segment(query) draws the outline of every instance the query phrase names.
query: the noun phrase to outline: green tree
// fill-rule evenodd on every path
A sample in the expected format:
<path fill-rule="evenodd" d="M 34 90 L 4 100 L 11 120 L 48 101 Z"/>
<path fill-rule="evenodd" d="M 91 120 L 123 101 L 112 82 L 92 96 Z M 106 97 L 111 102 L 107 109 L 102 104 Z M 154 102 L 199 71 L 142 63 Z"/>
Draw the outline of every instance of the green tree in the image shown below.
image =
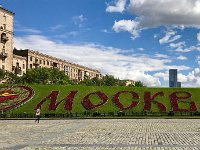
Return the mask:
<path fill-rule="evenodd" d="M 6 74 L 6 72 L 4 70 L 0 69 L 0 80 L 1 82 L 4 78 L 5 80 Z"/>
<path fill-rule="evenodd" d="M 6 75 L 6 79 L 8 84 L 19 84 L 23 83 L 22 80 L 23 82 L 22 77 L 20 77 L 15 74 L 11 72 L 7 72 Z"/>
<path fill-rule="evenodd" d="M 140 81 L 136 81 L 135 83 L 135 87 L 145 87 L 145 85 Z"/>
<path fill-rule="evenodd" d="M 59 71 L 59 69 L 55 68 L 53 69 L 51 69 L 50 72 L 50 81 L 55 84 L 68 84 L 69 82 L 69 77 L 66 75 L 65 74 L 63 71 Z"/>
<path fill-rule="evenodd" d="M 84 80 L 79 83 L 79 84 L 84 85 L 91 86 L 96 84 L 90 79 L 84 79 Z"/>
<path fill-rule="evenodd" d="M 65 84 L 69 83 L 69 79 L 68 76 L 65 75 L 63 71 L 59 71 L 59 69 L 43 68 L 36 68 L 28 70 L 27 69 L 27 73 L 23 76 L 24 81 L 28 83 L 46 84 L 48 83 L 55 84 Z"/>
<path fill-rule="evenodd" d="M 103 85 L 103 80 L 97 77 L 95 77 L 91 79 L 93 84 L 94 85 L 99 86 Z"/>
<path fill-rule="evenodd" d="M 102 78 L 103 82 L 103 85 L 108 86 L 116 86 L 118 82 L 118 79 L 115 79 L 114 76 L 110 75 L 106 75 Z"/>

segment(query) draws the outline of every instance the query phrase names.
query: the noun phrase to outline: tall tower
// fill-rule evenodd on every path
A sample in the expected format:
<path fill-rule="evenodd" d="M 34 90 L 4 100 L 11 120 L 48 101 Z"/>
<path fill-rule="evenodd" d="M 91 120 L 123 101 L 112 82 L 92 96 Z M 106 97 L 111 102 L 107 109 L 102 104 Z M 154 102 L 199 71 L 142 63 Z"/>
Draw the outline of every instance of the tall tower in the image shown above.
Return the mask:
<path fill-rule="evenodd" d="M 177 87 L 177 69 L 170 69 L 169 72 L 169 87 Z"/>
<path fill-rule="evenodd" d="M 12 71 L 13 55 L 13 35 L 14 17 L 14 13 L 5 9 L 0 5 L 0 68 L 4 70 L 6 70 L 10 72 Z"/>

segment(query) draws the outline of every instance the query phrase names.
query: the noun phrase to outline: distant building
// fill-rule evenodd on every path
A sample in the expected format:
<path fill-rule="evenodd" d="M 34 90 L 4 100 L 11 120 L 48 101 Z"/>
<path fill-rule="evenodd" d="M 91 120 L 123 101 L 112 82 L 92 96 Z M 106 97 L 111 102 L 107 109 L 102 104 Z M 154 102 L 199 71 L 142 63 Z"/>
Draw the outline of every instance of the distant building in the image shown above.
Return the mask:
<path fill-rule="evenodd" d="M 135 81 L 131 80 L 124 80 L 126 86 L 132 85 L 135 86 Z"/>
<path fill-rule="evenodd" d="M 181 82 L 178 82 L 177 79 L 177 69 L 170 69 L 169 72 L 169 87 L 179 87 L 180 89 L 181 86 Z"/>
<path fill-rule="evenodd" d="M 0 21 L 1 19 L 0 26 L 0 69 L 2 69 L 6 71 L 15 73 L 16 75 L 21 76 L 26 73 L 28 69 L 44 67 L 51 68 L 56 68 L 60 70 L 60 71 L 64 71 L 66 75 L 68 75 L 70 79 L 80 81 L 84 80 L 85 78 L 90 79 L 95 77 L 99 78 L 101 77 L 101 73 L 97 70 L 84 66 L 70 62 L 66 60 L 61 59 L 35 51 L 29 49 L 21 50 L 13 49 L 13 41 L 14 33 L 13 35 L 14 26 L 13 28 L 14 20 L 14 16 L 15 14 L 10 11 L 5 9 L 0 5 Z"/>
<path fill-rule="evenodd" d="M 177 87 L 177 69 L 170 69 L 169 72 L 169 87 Z"/>
<path fill-rule="evenodd" d="M 177 87 L 180 88 L 181 88 L 181 82 L 177 82 Z"/>

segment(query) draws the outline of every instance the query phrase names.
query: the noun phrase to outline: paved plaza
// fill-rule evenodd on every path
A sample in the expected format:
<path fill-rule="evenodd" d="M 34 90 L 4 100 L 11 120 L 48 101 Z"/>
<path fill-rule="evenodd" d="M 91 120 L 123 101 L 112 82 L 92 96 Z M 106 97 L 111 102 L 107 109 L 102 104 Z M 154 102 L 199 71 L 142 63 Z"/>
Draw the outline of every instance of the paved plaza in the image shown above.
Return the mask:
<path fill-rule="evenodd" d="M 75 120 L 43 120 L 38 124 L 31 120 L 0 120 L 0 149 L 11 150 L 15 150 L 19 149 L 24 150 L 33 150 L 31 149 L 44 150 L 54 149 L 63 150 L 172 150 L 200 150 L 200 120 L 196 119 L 122 119 L 79 119 Z"/>

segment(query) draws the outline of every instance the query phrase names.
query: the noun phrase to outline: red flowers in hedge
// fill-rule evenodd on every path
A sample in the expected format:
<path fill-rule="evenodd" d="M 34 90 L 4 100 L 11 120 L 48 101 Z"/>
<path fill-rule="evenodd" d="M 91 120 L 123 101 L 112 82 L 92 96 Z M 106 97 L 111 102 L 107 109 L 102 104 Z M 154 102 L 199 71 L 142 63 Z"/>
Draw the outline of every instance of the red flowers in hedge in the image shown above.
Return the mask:
<path fill-rule="evenodd" d="M 53 91 L 50 93 L 51 94 L 46 97 L 36 105 L 36 109 L 42 106 L 42 104 L 46 101 L 50 99 L 49 110 L 56 110 L 58 106 L 61 102 L 65 101 L 64 109 L 67 110 L 72 110 L 73 102 L 74 98 L 78 91 L 70 91 L 70 94 L 64 99 L 58 102 L 57 103 L 57 99 L 59 92 L 60 91 Z"/>
<path fill-rule="evenodd" d="M 185 100 L 192 97 L 191 93 L 187 92 L 175 92 L 171 94 L 170 97 L 170 101 L 172 106 L 172 110 L 175 112 L 183 112 L 188 111 L 192 112 L 197 111 L 197 108 L 195 102 L 192 101 L 190 103 L 189 101 L 190 107 L 189 109 L 183 109 L 179 108 L 178 102 L 180 101 L 181 102 L 186 103 L 186 102 Z M 185 96 L 178 96 L 178 94 L 180 95 L 185 94 Z M 182 99 L 184 100 L 181 100 Z"/>
<path fill-rule="evenodd" d="M 4 86 L 0 88 L 0 110 L 6 110 L 17 107 L 23 104 L 31 99 L 34 93 L 31 87 L 23 86 L 18 86 L 10 87 Z M 192 94 L 188 92 L 182 91 L 177 91 L 179 92 L 174 92 L 169 95 L 169 100 L 172 108 L 167 111 L 182 112 L 193 112 L 197 111 L 197 107 L 194 101 L 192 101 Z M 46 101 L 50 100 L 49 105 L 49 110 L 56 110 L 59 105 L 64 101 L 64 109 L 70 111 L 73 109 L 75 98 L 78 92 L 79 91 L 75 90 L 69 92 L 64 99 L 58 101 L 59 91 L 53 91 L 36 105 L 36 109 L 37 108 L 43 105 Z M 113 103 L 121 110 L 129 110 L 133 109 L 138 106 L 140 97 L 139 94 L 133 91 L 120 91 L 115 93 L 112 97 Z M 109 98 L 105 93 L 101 91 L 96 91 L 98 92 L 93 92 L 83 96 L 82 100 L 77 100 L 77 102 L 81 102 L 82 106 L 87 110 L 92 110 L 104 106 L 108 102 Z M 163 91 L 152 93 L 147 90 L 144 94 L 144 104 L 143 111 L 151 111 L 153 105 L 157 106 L 160 112 L 166 112 L 167 110 L 166 105 L 162 102 L 162 98 L 166 95 Z M 129 94 L 131 97 L 131 101 L 128 105 L 123 102 L 127 100 L 124 94 Z M 184 104 L 189 104 L 182 107 L 181 103 Z M 94 102 L 94 98 L 98 100 L 99 101 Z"/>
<path fill-rule="evenodd" d="M 166 110 L 165 104 L 164 106 L 163 104 L 159 102 L 154 100 L 157 96 L 164 96 L 164 93 L 162 92 L 155 93 L 151 98 L 151 93 L 149 92 L 145 92 L 144 95 L 144 103 L 145 103 L 144 107 L 144 111 L 150 111 L 151 109 L 151 104 L 153 103 L 157 105 L 160 110 L 160 112 L 165 112 Z"/>
<path fill-rule="evenodd" d="M 139 96 L 138 93 L 131 91 L 121 91 L 116 93 L 113 97 L 113 101 L 120 110 L 129 110 L 135 108 L 139 103 L 138 98 L 139 100 Z M 70 91 L 70 93 L 62 100 L 58 102 L 57 103 L 58 94 L 59 96 L 59 91 L 53 91 L 39 103 L 37 104 L 36 108 L 40 107 L 45 101 L 50 100 L 49 106 L 49 110 L 56 110 L 59 104 L 64 101 L 65 102 L 64 107 L 65 110 L 67 110 L 71 111 L 73 107 L 73 102 L 75 97 L 78 92 L 79 91 Z M 91 110 L 102 106 L 106 104 L 109 98 L 106 94 L 100 91 L 96 91 L 98 92 L 94 92 L 90 93 L 83 97 L 83 99 L 81 102 L 84 108 L 88 110 Z M 196 105 L 192 100 L 190 103 L 190 108 L 188 109 L 183 109 L 179 108 L 179 102 L 187 103 L 185 102 L 187 101 L 183 101 L 193 96 L 189 93 L 187 92 L 174 92 L 169 96 L 172 109 L 172 111 L 176 112 L 187 111 L 197 111 L 197 109 Z M 167 110 L 166 106 L 162 103 L 160 101 L 162 101 L 162 98 L 164 96 L 164 92 L 163 91 L 152 94 L 151 92 L 144 92 L 144 106 L 143 110 L 146 111 L 151 111 L 152 105 L 153 104 L 157 105 L 158 109 L 162 112 L 166 112 Z M 124 94 L 131 94 L 132 98 L 132 103 L 128 106 L 124 106 L 120 99 L 120 96 Z M 91 99 L 92 96 L 97 96 L 97 98 L 101 101 L 97 104 L 94 104 Z M 161 98 L 158 102 L 158 97 L 160 97 Z M 185 95 L 183 96 L 179 96 L 180 94 Z"/>
<path fill-rule="evenodd" d="M 0 110 L 8 110 L 19 106 L 29 101 L 32 97 L 34 93 L 33 89 L 31 87 L 23 86 L 13 86 L 11 87 L 7 86 L 4 86 L 0 87 Z"/>
<path fill-rule="evenodd" d="M 126 93 L 130 93 L 132 95 L 132 99 L 134 100 L 135 99 L 139 99 L 139 95 L 137 93 L 133 92 L 126 91 L 122 91 L 117 93 L 113 96 L 113 101 L 117 106 L 120 110 L 126 110 L 131 109 L 137 106 L 139 102 L 138 101 L 131 101 L 133 102 L 129 105 L 131 106 L 125 107 L 120 101 L 120 95 Z"/>
<path fill-rule="evenodd" d="M 94 92 L 87 95 L 83 98 L 82 104 L 84 107 L 85 108 L 88 110 L 89 110 L 99 107 L 103 105 L 107 102 L 108 98 L 103 92 L 97 91 L 99 92 Z M 91 102 L 90 97 L 92 95 L 96 95 L 100 98 L 101 102 L 101 103 L 95 105 Z"/>

